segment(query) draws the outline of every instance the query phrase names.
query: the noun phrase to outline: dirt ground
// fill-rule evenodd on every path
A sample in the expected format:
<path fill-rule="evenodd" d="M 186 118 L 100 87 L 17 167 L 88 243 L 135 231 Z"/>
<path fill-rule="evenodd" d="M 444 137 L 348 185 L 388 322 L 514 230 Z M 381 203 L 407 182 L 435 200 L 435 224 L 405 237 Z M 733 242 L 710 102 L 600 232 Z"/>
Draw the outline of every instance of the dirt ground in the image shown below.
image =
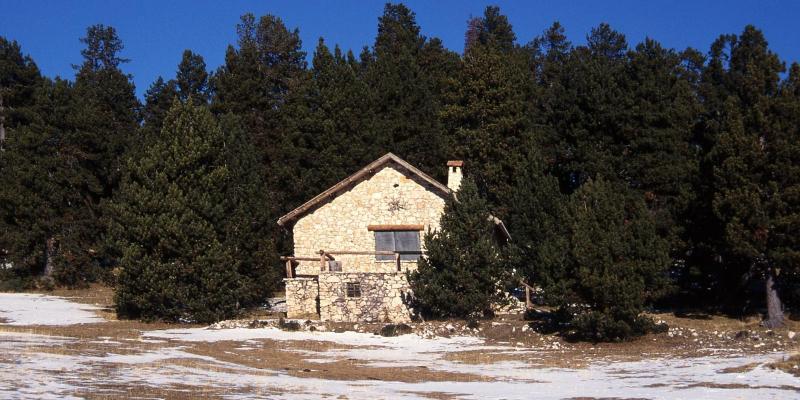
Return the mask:
<path fill-rule="evenodd" d="M 799 370 L 800 322 L 790 321 L 785 329 L 771 331 L 760 327 L 757 318 L 741 320 L 712 315 L 654 314 L 654 318 L 670 325 L 670 331 L 623 343 L 571 343 L 558 336 L 536 333 L 520 315 L 505 315 L 470 326 L 461 321 L 441 321 L 413 324 L 414 333 L 396 338 L 384 338 L 374 335 L 384 324 L 329 324 L 301 321 L 298 333 L 273 329 L 278 323 L 270 313 L 258 312 L 243 320 L 218 324 L 215 331 L 198 326 L 117 320 L 112 309 L 113 292 L 105 286 L 96 286 L 83 290 L 60 290 L 42 293 L 89 306 L 107 321 L 72 325 L 11 325 L 0 322 L 0 398 L 157 398 L 176 399 L 199 398 L 381 398 L 384 392 L 387 398 L 526 398 L 540 386 L 555 398 L 599 398 L 612 397 L 675 398 L 675 389 L 691 398 L 747 398 L 797 398 L 800 394 Z M 655 375 L 675 370 L 674 383 L 662 383 Z M 576 377 L 586 377 L 585 392 L 569 383 Z"/>

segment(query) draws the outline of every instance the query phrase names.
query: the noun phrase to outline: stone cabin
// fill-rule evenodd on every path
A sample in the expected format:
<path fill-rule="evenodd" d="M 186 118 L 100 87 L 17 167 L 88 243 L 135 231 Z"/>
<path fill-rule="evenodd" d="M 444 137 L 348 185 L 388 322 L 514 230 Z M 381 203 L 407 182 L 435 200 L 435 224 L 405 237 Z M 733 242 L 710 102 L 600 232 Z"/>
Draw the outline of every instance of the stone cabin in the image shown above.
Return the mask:
<path fill-rule="evenodd" d="M 338 322 L 380 321 L 385 322 L 405 322 L 411 320 L 406 301 L 410 290 L 405 273 L 416 269 L 419 258 L 424 255 L 424 232 L 437 230 L 446 199 L 457 191 L 461 182 L 463 161 L 448 161 L 448 184 L 444 185 L 392 153 L 388 153 L 277 220 L 280 226 L 293 229 L 294 255 L 281 258 L 286 262 L 286 292 L 287 314 L 288 318 L 307 318 Z M 492 218 L 501 235 L 508 239 L 508 232 L 500 220 Z"/>

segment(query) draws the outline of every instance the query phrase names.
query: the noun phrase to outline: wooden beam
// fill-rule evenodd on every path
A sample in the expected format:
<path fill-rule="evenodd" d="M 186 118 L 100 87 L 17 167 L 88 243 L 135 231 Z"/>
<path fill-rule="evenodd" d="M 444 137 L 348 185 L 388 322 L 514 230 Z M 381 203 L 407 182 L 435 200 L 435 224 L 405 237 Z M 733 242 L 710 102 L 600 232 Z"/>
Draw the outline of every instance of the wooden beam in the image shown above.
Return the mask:
<path fill-rule="evenodd" d="M 327 254 L 344 255 L 393 255 L 396 253 L 393 251 L 331 251 Z"/>
<path fill-rule="evenodd" d="M 521 279 L 520 278 L 520 283 L 525 287 L 526 303 L 526 308 L 529 309 L 533 308 L 533 304 L 531 300 L 531 292 L 534 288 L 526 283 Z"/>
<path fill-rule="evenodd" d="M 286 256 L 282 256 L 281 255 L 280 260 L 284 261 L 288 260 L 293 261 L 316 261 L 319 259 L 315 257 L 300 257 Z"/>
<path fill-rule="evenodd" d="M 424 230 L 424 225 L 418 224 L 420 225 L 402 225 L 398 224 L 396 225 L 368 225 L 368 231 L 420 231 Z"/>
<path fill-rule="evenodd" d="M 293 278 L 292 273 L 292 260 L 286 260 L 286 270 L 287 278 Z"/>

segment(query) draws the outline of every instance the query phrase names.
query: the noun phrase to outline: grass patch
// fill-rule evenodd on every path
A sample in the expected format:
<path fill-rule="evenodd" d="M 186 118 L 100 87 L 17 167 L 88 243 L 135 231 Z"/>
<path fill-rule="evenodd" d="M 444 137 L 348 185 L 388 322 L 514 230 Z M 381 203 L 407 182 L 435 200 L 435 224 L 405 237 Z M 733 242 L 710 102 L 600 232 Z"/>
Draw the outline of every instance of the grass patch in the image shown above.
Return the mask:
<path fill-rule="evenodd" d="M 787 359 L 769 364 L 768 365 L 769 368 L 777 369 L 796 376 L 800 377 L 800 355 L 793 355 Z"/>

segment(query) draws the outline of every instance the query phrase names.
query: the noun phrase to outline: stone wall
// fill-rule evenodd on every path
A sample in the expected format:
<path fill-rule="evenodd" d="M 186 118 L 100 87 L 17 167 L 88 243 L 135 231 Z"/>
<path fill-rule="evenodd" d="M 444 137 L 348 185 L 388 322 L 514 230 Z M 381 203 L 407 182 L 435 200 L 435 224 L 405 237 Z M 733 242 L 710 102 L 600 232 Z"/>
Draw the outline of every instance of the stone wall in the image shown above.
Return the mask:
<path fill-rule="evenodd" d="M 420 232 L 421 242 L 427 229 L 437 230 L 445 201 L 444 194 L 395 163 L 388 163 L 373 174 L 309 212 L 295 222 L 293 230 L 294 255 L 300 257 L 317 257 L 320 249 L 335 251 L 375 251 L 374 232 L 368 230 L 368 225 L 424 225 L 424 230 Z M 361 256 L 341 255 L 335 258 L 342 263 L 342 272 L 396 272 L 395 262 L 376 261 L 374 255 Z M 297 275 L 318 275 L 321 269 L 319 262 L 301 262 L 296 269 Z M 416 269 L 416 261 L 402 261 L 403 271 Z"/>
<path fill-rule="evenodd" d="M 291 279 L 284 279 L 286 290 L 287 317 L 292 318 L 315 319 L 319 318 L 318 309 L 318 302 L 319 286 L 316 278 L 293 278 Z"/>
<path fill-rule="evenodd" d="M 320 316 L 323 321 L 346 322 L 410 322 L 410 313 L 405 301 L 410 292 L 405 273 L 346 273 L 326 272 L 319 275 Z M 361 293 L 360 297 L 347 297 L 347 286 L 348 282 L 359 283 Z"/>

